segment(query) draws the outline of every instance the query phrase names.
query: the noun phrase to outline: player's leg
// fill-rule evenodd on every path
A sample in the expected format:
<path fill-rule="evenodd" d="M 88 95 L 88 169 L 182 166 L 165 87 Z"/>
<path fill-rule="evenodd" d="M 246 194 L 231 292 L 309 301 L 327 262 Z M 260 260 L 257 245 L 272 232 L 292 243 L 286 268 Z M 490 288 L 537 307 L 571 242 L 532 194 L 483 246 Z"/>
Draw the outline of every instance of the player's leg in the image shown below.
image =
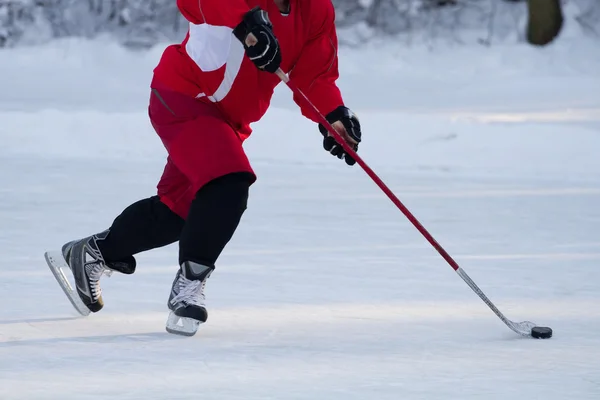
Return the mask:
<path fill-rule="evenodd" d="M 186 220 L 180 239 L 179 265 L 167 306 L 172 310 L 166 326 L 169 332 L 193 336 L 199 324 L 206 321 L 207 315 L 203 290 L 207 279 L 214 270 L 217 259 L 233 235 L 247 206 L 249 188 L 256 179 L 242 147 L 242 142 L 236 133 L 214 106 L 196 101 L 168 91 L 161 90 L 154 93 L 157 101 L 151 105 L 151 116 L 153 124 L 168 151 L 171 160 L 190 182 L 191 202 L 182 202 L 169 193 L 165 193 L 160 199 Z M 178 123 L 176 127 L 158 118 L 152 118 L 154 107 L 168 109 L 175 116 L 188 119 L 184 125 Z"/>
<path fill-rule="evenodd" d="M 65 244 L 61 250 L 66 263 L 72 271 L 77 291 L 82 301 L 90 311 L 95 312 L 101 310 L 104 305 L 100 285 L 100 279 L 103 274 L 110 274 L 115 271 L 130 275 L 135 271 L 136 265 L 135 254 L 152 249 L 168 245 L 179 240 L 184 224 L 184 220 L 161 201 L 158 195 L 138 201 L 125 208 L 121 214 L 117 216 L 110 227 L 105 231 Z M 181 174 L 169 163 L 165 169 L 165 175 L 172 179 Z"/>
<path fill-rule="evenodd" d="M 106 238 L 98 243 L 99 250 L 107 261 L 121 260 L 135 254 L 171 244 L 179 240 L 184 224 L 184 219 L 162 201 L 160 197 L 166 195 L 177 200 L 186 207 L 184 203 L 191 203 L 192 198 L 188 195 L 190 182 L 176 167 L 169 158 L 168 159 L 158 186 L 158 195 L 140 200 L 130 205 L 113 221 Z"/>
<path fill-rule="evenodd" d="M 180 268 L 174 280 L 168 302 L 168 307 L 172 311 L 167 324 L 167 331 L 191 336 L 197 329 L 199 323 L 206 322 L 208 315 L 205 303 L 204 287 L 208 278 L 211 274 L 221 253 L 234 234 L 247 206 L 249 188 L 253 179 L 249 173 L 232 173 L 211 181 L 200 189 L 191 205 L 179 243 L 180 249 L 179 254 Z M 182 326 L 178 327 L 179 322 Z"/>
<path fill-rule="evenodd" d="M 158 195 L 137 201 L 129 206 L 116 218 L 108 229 L 87 237 L 69 242 L 62 247 L 62 256 L 46 254 L 48 262 L 59 283 L 75 307 L 83 314 L 87 313 L 86 306 L 89 311 L 96 312 L 102 309 L 104 305 L 100 285 L 100 279 L 103 274 L 110 274 L 115 271 L 131 275 L 137 266 L 134 255 L 140 252 L 167 245 L 178 241 L 184 225 L 183 214 L 175 211 L 182 209 L 187 211 L 194 195 L 189 189 L 190 183 L 186 176 L 168 159 L 158 187 Z M 181 122 L 168 109 L 154 107 L 154 111 L 151 116 L 171 126 Z M 65 268 L 70 269 L 75 279 L 74 289 L 61 271 Z M 164 197 L 174 200 L 169 205 L 179 205 L 171 207 L 160 200 Z M 154 102 L 152 94 L 150 100 L 152 106 Z"/>
<path fill-rule="evenodd" d="M 184 224 L 184 220 L 168 208 L 165 204 L 161 202 L 159 196 L 154 196 L 138 201 L 127 207 L 113 222 L 109 229 L 107 237 L 103 240 L 98 242 L 98 247 L 106 261 L 113 262 L 127 258 L 138 253 L 172 244 L 179 240 Z"/>

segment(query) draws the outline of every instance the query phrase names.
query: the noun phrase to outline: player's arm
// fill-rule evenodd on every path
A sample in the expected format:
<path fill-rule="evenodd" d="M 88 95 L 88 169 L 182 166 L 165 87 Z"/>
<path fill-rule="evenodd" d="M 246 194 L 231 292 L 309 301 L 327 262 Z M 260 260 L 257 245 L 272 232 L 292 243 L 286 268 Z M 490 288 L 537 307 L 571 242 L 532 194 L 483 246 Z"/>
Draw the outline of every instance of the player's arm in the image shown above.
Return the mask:
<path fill-rule="evenodd" d="M 337 35 L 335 25 L 335 15 L 333 6 L 329 0 L 313 0 L 315 18 L 308 19 L 313 25 L 311 30 L 312 34 L 308 41 L 305 45 L 299 58 L 289 75 L 296 84 L 349 144 L 356 150 L 361 139 L 361 132 L 359 120 L 344 104 L 342 96 L 336 82 L 339 76 L 337 51 L 338 47 Z M 328 133 L 325 127 L 319 124 L 319 128 L 324 137 L 323 142 L 324 149 L 340 159 L 344 158 L 347 164 L 352 165 L 356 163 Z M 294 100 L 300 106 L 302 114 L 318 124 L 319 120 L 311 108 L 307 108 L 296 95 Z"/>
<path fill-rule="evenodd" d="M 245 0 L 177 0 L 177 5 L 180 11 L 186 19 L 194 24 L 201 24 L 205 23 L 210 25 L 221 26 L 226 26 L 234 29 L 243 19 L 246 13 L 250 12 L 250 8 Z"/>
<path fill-rule="evenodd" d="M 266 12 L 258 7 L 250 9 L 245 0 L 177 0 L 177 6 L 186 19 L 194 24 L 207 24 L 215 26 L 226 26 L 233 29 L 233 34 L 241 41 L 250 60 L 260 69 L 274 73 L 279 67 L 281 60 L 281 55 L 278 42 L 272 30 L 272 25 Z"/>
<path fill-rule="evenodd" d="M 272 25 L 265 11 L 257 7 L 250 9 L 245 0 L 177 0 L 177 6 L 186 19 L 194 24 L 207 24 L 217 26 L 226 26 L 233 29 L 233 33 L 242 43 L 249 58 L 258 68 L 274 73 L 279 67 L 281 60 L 281 55 L 278 42 L 272 31 Z"/>

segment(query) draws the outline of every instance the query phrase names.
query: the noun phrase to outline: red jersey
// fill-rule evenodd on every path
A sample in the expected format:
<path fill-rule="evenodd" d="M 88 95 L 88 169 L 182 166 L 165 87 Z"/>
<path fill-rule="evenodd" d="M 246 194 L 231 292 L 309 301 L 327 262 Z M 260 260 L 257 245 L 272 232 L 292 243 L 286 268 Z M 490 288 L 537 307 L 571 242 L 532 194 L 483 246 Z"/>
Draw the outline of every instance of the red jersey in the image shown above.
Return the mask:
<path fill-rule="evenodd" d="M 214 103 L 221 111 L 243 140 L 252 133 L 249 124 L 260 120 L 268 109 L 274 89 L 281 81 L 275 74 L 259 70 L 246 56 L 242 45 L 232 32 L 251 8 L 258 6 L 267 12 L 279 42 L 282 58 L 281 67 L 324 115 L 343 104 L 342 96 L 335 82 L 338 78 L 337 41 L 334 10 L 331 0 L 290 0 L 290 14 L 282 14 L 273 0 L 177 0 L 178 8 L 190 23 L 188 32 L 182 44 L 168 46 L 154 72 L 154 84 L 194 97 L 201 101 Z M 313 112 L 299 104 L 303 115 L 318 123 Z"/>

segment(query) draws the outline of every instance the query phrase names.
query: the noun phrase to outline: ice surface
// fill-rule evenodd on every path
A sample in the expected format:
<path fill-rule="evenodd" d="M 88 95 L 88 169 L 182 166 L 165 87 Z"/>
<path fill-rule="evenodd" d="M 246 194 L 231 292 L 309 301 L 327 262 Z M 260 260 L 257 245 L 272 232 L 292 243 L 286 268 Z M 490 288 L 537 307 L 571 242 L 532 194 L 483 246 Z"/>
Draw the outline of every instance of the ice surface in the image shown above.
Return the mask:
<path fill-rule="evenodd" d="M 71 41 L 45 47 L 0 52 L 0 251 L 0 399 L 407 399 L 577 399 L 600 399 L 600 271 L 600 158 L 600 52 L 596 43 L 566 42 L 543 50 L 516 46 L 443 49 L 371 49 L 368 58 L 349 50 L 342 51 L 342 86 L 347 104 L 360 115 L 365 131 L 360 153 L 505 314 L 515 321 L 528 320 L 554 328 L 552 340 L 522 339 L 506 328 L 454 273 L 358 167 L 350 168 L 321 150 L 320 133 L 298 113 L 282 86 L 272 108 L 246 145 L 259 179 L 251 191 L 249 210 L 207 285 L 209 319 L 194 338 L 181 338 L 165 333 L 166 303 L 176 267 L 176 245 L 139 255 L 136 275 L 103 278 L 105 310 L 87 318 L 78 318 L 45 264 L 42 253 L 66 241 L 104 229 L 123 208 L 139 198 L 152 195 L 166 155 L 146 119 L 147 83 L 160 51 L 130 55 L 108 44 Z M 375 67 L 361 61 L 381 56 Z"/>

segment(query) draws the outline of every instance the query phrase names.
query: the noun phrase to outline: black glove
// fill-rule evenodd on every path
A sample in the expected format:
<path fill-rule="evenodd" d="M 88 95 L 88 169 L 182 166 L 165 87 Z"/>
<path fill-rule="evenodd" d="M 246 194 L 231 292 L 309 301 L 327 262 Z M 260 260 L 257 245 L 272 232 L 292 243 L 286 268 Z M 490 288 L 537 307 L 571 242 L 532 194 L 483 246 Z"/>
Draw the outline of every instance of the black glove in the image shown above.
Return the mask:
<path fill-rule="evenodd" d="M 249 58 L 259 69 L 274 73 L 280 67 L 281 61 L 281 54 L 278 41 L 273 32 L 271 23 L 266 12 L 258 7 L 256 7 L 246 13 L 241 23 L 237 25 L 233 32 L 243 45 Z M 247 39 L 251 44 L 256 37 L 256 43 L 248 46 Z M 248 34 L 252 34 L 254 38 L 248 38 Z"/>
<path fill-rule="evenodd" d="M 326 116 L 327 121 L 331 124 L 339 121 L 344 127 L 347 135 L 341 134 L 341 135 L 352 148 L 356 151 L 358 150 L 358 145 L 361 141 L 361 130 L 359 120 L 355 114 L 345 106 L 340 106 Z M 324 149 L 340 159 L 344 158 L 345 162 L 352 167 L 356 162 L 343 148 L 335 139 L 333 136 L 329 136 L 328 130 L 321 124 L 319 124 L 319 129 L 324 137 L 323 142 Z M 353 141 L 357 143 L 352 143 Z"/>

